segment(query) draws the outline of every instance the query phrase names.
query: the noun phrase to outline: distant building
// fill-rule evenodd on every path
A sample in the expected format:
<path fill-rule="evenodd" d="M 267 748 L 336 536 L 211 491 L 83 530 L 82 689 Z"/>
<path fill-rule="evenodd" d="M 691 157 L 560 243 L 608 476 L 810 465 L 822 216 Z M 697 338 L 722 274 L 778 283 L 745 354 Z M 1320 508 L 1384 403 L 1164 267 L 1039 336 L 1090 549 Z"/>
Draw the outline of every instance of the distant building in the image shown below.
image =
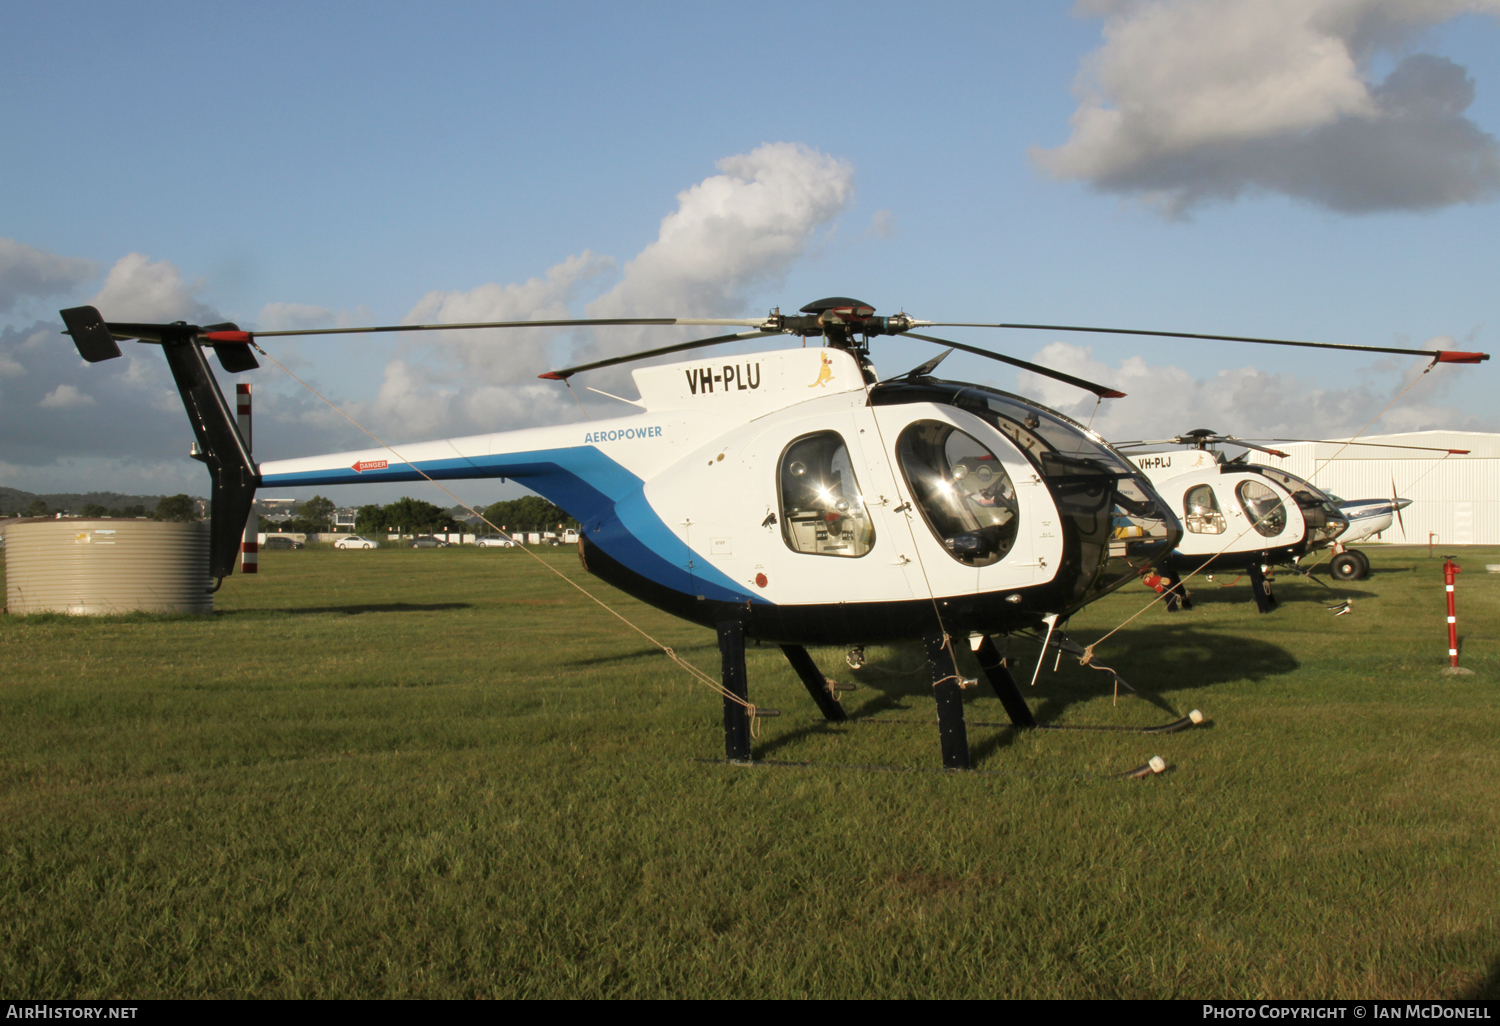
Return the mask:
<path fill-rule="evenodd" d="M 284 498 L 265 498 L 257 497 L 254 502 L 253 508 L 256 513 L 267 520 L 274 523 L 281 523 L 292 519 L 292 512 L 297 500 Z"/>
<path fill-rule="evenodd" d="M 1400 497 L 1414 500 L 1401 514 L 1405 527 L 1395 524 L 1378 539 L 1390 543 L 1428 544 L 1430 538 L 1436 546 L 1500 545 L 1500 434 L 1487 432 L 1423 431 L 1358 437 L 1360 444 L 1341 448 L 1340 442 L 1278 443 L 1290 458 L 1283 460 L 1254 454 L 1257 460 L 1312 481 L 1315 485 L 1344 499 L 1389 498 L 1393 488 Z M 1385 447 L 1401 445 L 1471 450 L 1467 456 Z"/>

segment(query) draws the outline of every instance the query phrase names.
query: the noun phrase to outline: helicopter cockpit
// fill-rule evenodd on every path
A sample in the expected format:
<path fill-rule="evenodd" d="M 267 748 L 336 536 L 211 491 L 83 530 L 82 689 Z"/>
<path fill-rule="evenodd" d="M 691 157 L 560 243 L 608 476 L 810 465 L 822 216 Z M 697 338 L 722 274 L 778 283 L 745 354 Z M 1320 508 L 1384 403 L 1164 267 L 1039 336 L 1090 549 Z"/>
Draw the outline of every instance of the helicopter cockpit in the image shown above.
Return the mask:
<path fill-rule="evenodd" d="M 920 420 L 906 427 L 897 439 L 897 455 L 921 512 L 948 552 L 965 565 L 986 566 L 1000 560 L 1013 546 L 1019 524 L 1019 506 L 1013 482 L 996 455 L 969 434 L 938 421 Z"/>
<path fill-rule="evenodd" d="M 1297 504 L 1307 524 L 1306 544 L 1312 544 L 1337 538 L 1348 528 L 1349 522 L 1332 497 L 1309 482 L 1294 475 L 1269 467 L 1258 467 L 1260 473 L 1285 488 Z"/>
<path fill-rule="evenodd" d="M 1122 585 L 1176 546 L 1183 529 L 1142 473 L 1094 433 L 1064 415 L 1009 393 L 972 384 L 925 379 L 884 382 L 870 392 L 873 406 L 929 402 L 952 406 L 974 414 L 1016 447 L 1043 481 L 1061 516 L 1064 564 L 1073 563 L 1078 573 L 1058 573 L 1057 579 L 1073 582 L 1067 594 L 1058 596 L 1056 611 L 1065 614 Z M 1018 532 L 1014 484 L 984 442 L 950 426 L 918 420 L 904 429 L 896 444 L 898 460 L 927 521 L 953 557 L 971 566 L 983 566 L 1003 558 Z"/>

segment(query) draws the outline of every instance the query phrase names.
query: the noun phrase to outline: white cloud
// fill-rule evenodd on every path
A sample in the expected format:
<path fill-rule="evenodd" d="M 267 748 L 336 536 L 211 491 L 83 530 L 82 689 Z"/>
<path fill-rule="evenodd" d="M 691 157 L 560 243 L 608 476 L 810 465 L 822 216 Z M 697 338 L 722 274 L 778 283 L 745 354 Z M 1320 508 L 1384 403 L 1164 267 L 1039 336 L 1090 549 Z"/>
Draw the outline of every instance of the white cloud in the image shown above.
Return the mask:
<path fill-rule="evenodd" d="M 621 281 L 608 294 L 589 304 L 589 316 L 708 316 L 741 311 L 751 289 L 781 281 L 789 267 L 812 247 L 818 230 L 838 216 L 853 196 L 853 166 L 801 144 L 774 143 L 718 161 L 719 173 L 678 194 L 678 209 L 662 219 L 658 238 L 626 264 Z"/>
<path fill-rule="evenodd" d="M 720 161 L 715 173 L 680 193 L 655 238 L 621 269 L 613 258 L 583 250 L 527 281 L 429 292 L 406 313 L 406 323 L 571 319 L 582 316 L 741 316 L 756 290 L 779 281 L 793 264 L 814 251 L 854 195 L 850 165 L 802 145 L 771 144 Z M 79 459 L 139 460 L 142 466 L 178 466 L 185 481 L 201 479 L 203 468 L 185 457 L 193 436 L 159 354 L 126 346 L 127 359 L 85 366 L 56 324 L 0 331 L 0 382 L 0 459 L 42 475 L 83 467 Z M 567 343 L 606 346 L 612 354 L 666 343 L 660 332 L 600 331 L 594 336 L 543 328 L 437 334 L 389 338 L 396 348 L 376 394 L 362 402 L 340 401 L 352 417 L 391 444 L 580 419 L 573 392 L 555 382 L 537 381 L 538 373 L 560 365 Z M 342 416 L 299 387 L 261 382 L 256 386 L 256 455 L 271 459 L 372 445 Z M 171 264 L 133 252 L 116 263 L 93 302 L 109 320 L 214 322 L 225 319 L 198 299 L 199 289 Z M 256 322 L 266 330 L 370 322 L 370 313 L 278 302 L 260 309 Z M 618 414 L 622 408 L 577 388 L 578 398 Z M 323 393 L 338 397 L 340 388 L 323 384 L 316 373 L 301 373 Z M 286 364 L 299 363 L 294 343 L 275 355 Z M 589 383 L 620 392 L 601 374 Z M 94 402 L 87 418 L 74 415 L 74 409 Z M 203 482 L 171 490 L 203 491 Z"/>
<path fill-rule="evenodd" d="M 1403 51 L 1423 29 L 1468 12 L 1500 14 L 1500 0 L 1097 0 L 1084 10 L 1106 16 L 1104 46 L 1086 61 L 1076 90 L 1081 98 L 1068 142 L 1053 150 L 1033 149 L 1034 161 L 1059 178 L 1083 179 L 1099 190 L 1136 196 L 1173 217 L 1211 200 L 1228 200 L 1252 190 L 1276 191 L 1347 213 L 1400 209 L 1419 210 L 1485 199 L 1500 192 L 1500 145 L 1464 116 L 1475 90 L 1464 69 L 1443 57 Z M 1402 57 L 1393 71 L 1379 84 L 1368 81 L 1370 57 L 1386 50 Z"/>
<path fill-rule="evenodd" d="M 408 313 L 402 323 L 460 323 L 570 319 L 569 305 L 586 285 L 616 268 L 613 259 L 585 250 L 550 268 L 544 275 L 519 284 L 487 283 L 467 292 L 430 291 Z M 478 385 L 530 381 L 550 364 L 550 342 L 558 335 L 558 329 L 499 329 L 488 331 L 430 333 L 423 340 L 462 367 L 464 377 Z"/>
<path fill-rule="evenodd" d="M 1250 439 L 1276 437 L 1345 437 L 1362 430 L 1408 385 L 1419 364 L 1401 360 L 1374 367 L 1377 376 L 1353 387 L 1329 389 L 1293 374 L 1273 374 L 1248 366 L 1220 372 L 1204 381 L 1175 366 L 1152 366 L 1140 357 L 1125 357 L 1115 367 L 1094 358 L 1092 347 L 1053 342 L 1030 358 L 1031 362 L 1119 389 L 1127 398 L 1095 402 L 1094 397 L 1070 385 L 1027 372 L 1017 373 L 1019 391 L 1086 424 L 1111 441 L 1167 438 L 1201 427 Z M 1439 402 L 1449 379 L 1446 373 L 1464 370 L 1444 364 L 1420 380 L 1369 430 L 1394 431 L 1437 429 L 1500 430 L 1500 417 L 1487 419 L 1469 416 Z M 1423 348 L 1449 347 L 1452 339 L 1432 339 Z"/>
<path fill-rule="evenodd" d="M 64 409 L 96 405 L 96 399 L 72 385 L 66 384 L 61 384 L 42 399 L 38 405 L 44 408 L 55 409 Z"/>
<path fill-rule="evenodd" d="M 624 265 L 613 288 L 584 307 L 581 317 L 741 316 L 753 290 L 781 281 L 789 268 L 817 245 L 820 232 L 843 211 L 853 196 L 853 170 L 847 163 L 799 144 L 775 143 L 718 161 L 718 172 L 677 195 L 677 209 L 662 219 L 657 238 Z M 447 366 L 418 364 L 410 348 L 388 365 L 376 400 L 350 410 L 389 441 L 561 421 L 576 416 L 576 401 L 562 385 L 537 382 L 539 372 L 560 365 L 556 346 L 565 337 L 576 341 L 571 363 L 666 343 L 661 330 L 603 329 L 587 335 L 542 328 L 463 332 L 414 340 L 420 350 L 436 354 Z M 573 308 L 586 289 L 617 269 L 614 259 L 585 251 L 520 284 L 485 284 L 470 291 L 431 291 L 406 314 L 405 323 L 464 323 L 485 321 L 570 319 L 581 315 Z M 602 373 L 591 382 L 607 389 L 630 388 Z"/>
<path fill-rule="evenodd" d="M 443 388 L 432 373 L 422 366 L 397 358 L 386 365 L 382 386 L 372 404 L 350 404 L 350 414 L 357 421 L 380 426 L 376 433 L 388 443 L 400 438 L 428 438 L 446 433 L 453 420 L 451 407 L 457 390 Z M 392 429 L 399 433 L 393 437 Z"/>
<path fill-rule="evenodd" d="M 107 320 L 116 321 L 164 323 L 180 320 L 202 324 L 223 321 L 222 317 L 192 297 L 200 288 L 185 282 L 177 268 L 168 261 L 152 261 L 143 254 L 133 252 L 118 260 L 111 269 L 100 292 L 90 300 L 90 305 L 96 306 Z"/>
<path fill-rule="evenodd" d="M 352 312 L 306 304 L 284 303 L 271 303 L 264 306 L 257 317 L 258 331 L 293 330 L 332 327 L 350 327 L 368 323 L 374 318 L 368 308 L 361 306 Z"/>
<path fill-rule="evenodd" d="M 60 256 L 7 238 L 0 238 L 0 313 L 11 311 L 22 298 L 42 298 L 68 292 L 82 284 L 96 273 L 96 265 L 90 260 Z"/>
<path fill-rule="evenodd" d="M 24 375 L 26 372 L 25 367 L 17 361 L 9 357 L 0 354 L 0 378 L 17 377 Z"/>

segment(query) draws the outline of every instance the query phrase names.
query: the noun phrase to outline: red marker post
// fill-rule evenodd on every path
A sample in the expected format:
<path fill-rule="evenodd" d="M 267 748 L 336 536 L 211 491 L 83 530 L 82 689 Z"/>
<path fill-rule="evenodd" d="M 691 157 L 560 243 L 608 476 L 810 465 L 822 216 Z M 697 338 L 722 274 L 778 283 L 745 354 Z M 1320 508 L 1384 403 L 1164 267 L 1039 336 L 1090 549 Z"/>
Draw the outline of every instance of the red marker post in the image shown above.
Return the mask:
<path fill-rule="evenodd" d="M 1455 600 L 1455 576 L 1462 570 L 1453 560 L 1453 556 L 1445 556 L 1444 575 L 1447 606 L 1447 616 L 1450 665 L 1442 672 L 1447 675 L 1471 675 L 1473 671 L 1459 666 Z"/>
<path fill-rule="evenodd" d="M 253 508 L 249 514 L 242 538 L 241 553 L 241 572 L 245 574 L 258 573 L 258 516 Z M 252 445 L 251 398 L 251 386 L 248 382 L 236 384 L 238 428 L 248 451 Z"/>

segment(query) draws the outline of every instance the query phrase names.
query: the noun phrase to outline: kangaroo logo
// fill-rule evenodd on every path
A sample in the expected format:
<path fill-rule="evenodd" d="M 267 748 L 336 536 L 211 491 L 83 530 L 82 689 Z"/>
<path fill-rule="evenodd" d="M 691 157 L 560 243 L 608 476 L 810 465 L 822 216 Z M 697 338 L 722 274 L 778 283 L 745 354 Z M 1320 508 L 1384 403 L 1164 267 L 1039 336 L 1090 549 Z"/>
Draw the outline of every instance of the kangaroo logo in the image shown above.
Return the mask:
<path fill-rule="evenodd" d="M 821 365 L 818 377 L 809 387 L 814 387 L 823 386 L 833 378 L 831 366 L 831 361 L 826 354 L 820 354 L 821 361 Z"/>

